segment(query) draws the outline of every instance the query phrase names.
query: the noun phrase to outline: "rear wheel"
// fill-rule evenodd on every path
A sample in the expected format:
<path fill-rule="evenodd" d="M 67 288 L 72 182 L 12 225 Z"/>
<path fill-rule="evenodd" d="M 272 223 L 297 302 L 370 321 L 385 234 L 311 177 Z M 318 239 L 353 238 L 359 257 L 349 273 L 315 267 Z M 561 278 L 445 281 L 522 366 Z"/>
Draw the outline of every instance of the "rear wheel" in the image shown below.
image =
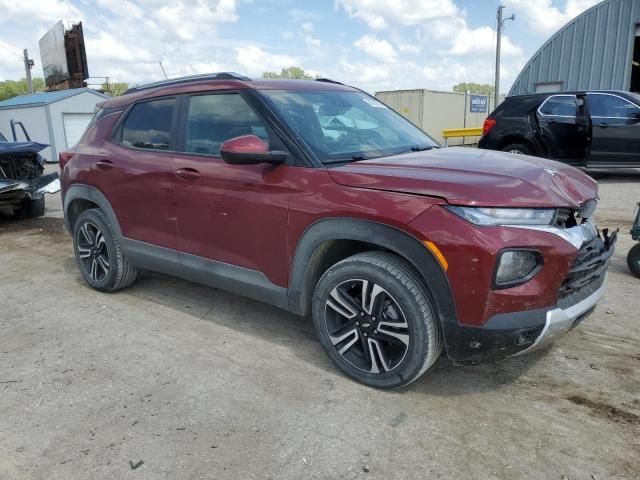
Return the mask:
<path fill-rule="evenodd" d="M 635 276 L 640 278 L 640 244 L 637 244 L 633 247 L 632 247 L 627 256 L 627 263 L 630 270 Z"/>
<path fill-rule="evenodd" d="M 535 155 L 531 148 L 524 144 L 515 143 L 506 146 L 501 151 L 507 152 L 518 155 Z"/>
<path fill-rule="evenodd" d="M 417 274 L 409 264 L 397 256 L 381 252 L 368 252 L 347 258 L 327 270 L 318 283 L 313 297 L 313 318 L 316 331 L 325 350 L 338 368 L 351 377 L 370 386 L 381 388 L 399 388 L 417 380 L 438 358 L 442 349 L 442 341 L 433 303 Z"/>
<path fill-rule="evenodd" d="M 94 288 L 101 291 L 114 291 L 125 288 L 132 284 L 137 277 L 137 269 L 130 264 L 123 255 L 122 250 L 107 218 L 100 209 L 89 209 L 82 212 L 75 222 L 73 229 L 73 237 L 76 262 L 85 280 Z"/>

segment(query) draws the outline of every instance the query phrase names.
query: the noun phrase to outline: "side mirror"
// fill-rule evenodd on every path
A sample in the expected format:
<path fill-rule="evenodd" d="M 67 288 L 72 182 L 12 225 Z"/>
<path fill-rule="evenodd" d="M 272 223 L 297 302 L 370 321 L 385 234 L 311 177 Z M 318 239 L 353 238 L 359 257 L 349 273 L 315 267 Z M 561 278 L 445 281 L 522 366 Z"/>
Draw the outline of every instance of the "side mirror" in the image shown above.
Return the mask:
<path fill-rule="evenodd" d="M 283 163 L 287 157 L 287 153 L 282 151 L 269 151 L 266 143 L 255 135 L 244 135 L 227 140 L 221 145 L 220 152 L 222 159 L 227 163 L 234 165 L 248 165 L 264 163 L 275 164 Z"/>

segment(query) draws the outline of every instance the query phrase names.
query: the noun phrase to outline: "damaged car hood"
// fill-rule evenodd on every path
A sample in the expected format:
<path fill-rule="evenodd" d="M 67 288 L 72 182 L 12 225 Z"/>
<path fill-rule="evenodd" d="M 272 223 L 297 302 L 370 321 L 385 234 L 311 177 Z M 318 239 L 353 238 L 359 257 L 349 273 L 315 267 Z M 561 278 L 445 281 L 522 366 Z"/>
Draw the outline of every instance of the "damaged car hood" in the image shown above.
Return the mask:
<path fill-rule="evenodd" d="M 0 142 L 0 156 L 10 154 L 33 154 L 38 153 L 50 145 L 34 142 Z"/>
<path fill-rule="evenodd" d="M 443 198 L 450 203 L 460 205 L 523 207 L 579 207 L 588 201 L 597 198 L 597 182 L 575 168 L 556 162 L 539 158 L 493 151 L 452 147 L 355 162 L 329 170 L 330 177 L 339 184 L 352 187 L 391 191 Z"/>

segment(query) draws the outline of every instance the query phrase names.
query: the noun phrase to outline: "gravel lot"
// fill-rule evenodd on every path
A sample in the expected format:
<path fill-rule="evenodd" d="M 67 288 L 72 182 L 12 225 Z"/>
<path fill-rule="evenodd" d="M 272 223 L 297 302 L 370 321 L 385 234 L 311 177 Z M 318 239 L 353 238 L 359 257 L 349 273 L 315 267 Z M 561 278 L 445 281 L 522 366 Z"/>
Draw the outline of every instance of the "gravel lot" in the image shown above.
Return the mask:
<path fill-rule="evenodd" d="M 443 357 L 431 372 L 406 390 L 395 392 L 376 391 L 346 379 L 331 365 L 314 336 L 310 322 L 266 305 L 184 281 L 149 273 L 128 290 L 107 296 L 87 288 L 75 266 L 70 240 L 63 227 L 59 197 L 49 197 L 47 216 L 31 221 L 0 220 L 0 479 L 308 479 L 414 479 L 449 478 L 472 479 L 640 479 L 640 282 L 627 272 L 625 256 L 632 243 L 628 233 L 635 203 L 640 200 L 640 173 L 623 175 L 600 175 L 602 203 L 597 217 L 601 225 L 622 228 L 621 240 L 610 270 L 608 291 L 595 314 L 549 349 L 533 355 L 477 367 L 455 367 Z"/>

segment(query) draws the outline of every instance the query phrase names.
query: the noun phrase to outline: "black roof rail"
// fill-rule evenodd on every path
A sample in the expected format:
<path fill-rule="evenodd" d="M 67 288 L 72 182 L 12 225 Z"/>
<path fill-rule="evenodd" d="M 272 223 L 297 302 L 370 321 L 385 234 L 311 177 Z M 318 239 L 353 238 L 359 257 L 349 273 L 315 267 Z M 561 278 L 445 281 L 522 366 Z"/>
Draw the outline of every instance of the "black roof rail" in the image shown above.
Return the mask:
<path fill-rule="evenodd" d="M 328 83 L 332 83 L 334 84 L 345 85 L 341 82 L 339 82 L 328 78 L 318 77 L 320 78 L 316 78 L 315 81 L 323 82 Z"/>
<path fill-rule="evenodd" d="M 165 86 L 177 85 L 206 80 L 234 80 L 251 81 L 251 78 L 232 72 L 219 72 L 217 73 L 213 73 L 201 74 L 170 79 L 160 81 L 142 85 L 130 88 L 123 93 L 125 95 L 132 93 Z"/>

